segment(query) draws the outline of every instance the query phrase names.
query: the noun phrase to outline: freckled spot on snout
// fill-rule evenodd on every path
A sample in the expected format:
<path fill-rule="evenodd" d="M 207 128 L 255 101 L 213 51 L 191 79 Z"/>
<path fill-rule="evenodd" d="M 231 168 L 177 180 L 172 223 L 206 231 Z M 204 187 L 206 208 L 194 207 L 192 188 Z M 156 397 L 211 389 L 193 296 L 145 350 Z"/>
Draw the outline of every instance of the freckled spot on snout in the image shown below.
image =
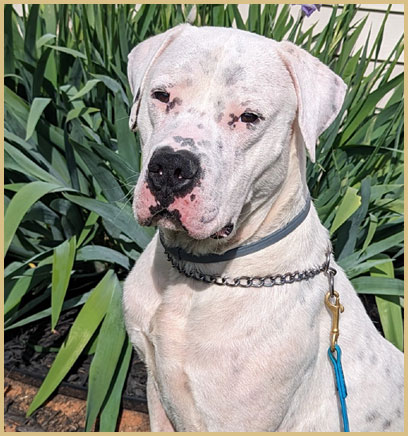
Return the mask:
<path fill-rule="evenodd" d="M 223 149 L 223 143 L 219 140 L 217 140 L 216 144 L 218 149 L 221 150 Z"/>
<path fill-rule="evenodd" d="M 190 200 L 193 201 L 194 201 L 196 197 L 195 194 L 191 194 L 190 196 Z"/>
<path fill-rule="evenodd" d="M 203 141 L 199 141 L 197 144 L 200 146 L 202 146 L 207 147 L 207 148 L 211 146 L 211 142 L 207 140 L 201 140 Z"/>
<path fill-rule="evenodd" d="M 166 109 L 166 113 L 169 113 L 176 105 L 180 105 L 182 104 L 182 100 L 180 98 L 176 97 L 174 99 L 167 104 Z"/>
<path fill-rule="evenodd" d="M 231 119 L 232 120 L 227 123 L 231 128 L 235 128 L 236 127 L 235 123 L 239 120 L 239 116 L 238 118 L 235 114 L 231 113 L 230 115 L 229 113 L 229 116 Z"/>
<path fill-rule="evenodd" d="M 199 129 L 203 129 L 203 123 L 202 125 L 201 123 L 197 125 L 198 130 Z"/>
<path fill-rule="evenodd" d="M 195 145 L 195 142 L 193 138 L 186 138 L 179 136 L 174 136 L 173 139 L 182 146 L 191 146 L 191 147 Z"/>

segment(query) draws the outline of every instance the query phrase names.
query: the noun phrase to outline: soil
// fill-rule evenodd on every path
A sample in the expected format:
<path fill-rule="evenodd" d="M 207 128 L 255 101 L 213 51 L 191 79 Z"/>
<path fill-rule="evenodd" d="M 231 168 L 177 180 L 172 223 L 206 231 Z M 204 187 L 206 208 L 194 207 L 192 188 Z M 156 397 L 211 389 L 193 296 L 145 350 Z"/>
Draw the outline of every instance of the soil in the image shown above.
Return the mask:
<path fill-rule="evenodd" d="M 5 431 L 84 431 L 85 419 L 88 374 L 93 355 L 85 355 L 80 357 L 72 369 L 67 375 L 59 388 L 49 401 L 29 418 L 25 416 L 29 406 L 34 396 L 45 377 L 57 354 L 57 349 L 63 342 L 79 310 L 74 309 L 62 314 L 55 330 L 51 332 L 51 327 L 49 317 L 36 323 L 6 332 L 5 337 L 4 359 L 5 363 Z M 149 431 L 145 385 L 146 381 L 146 371 L 144 365 L 134 351 L 130 367 L 125 384 L 122 399 L 122 408 L 118 431 Z"/>
<path fill-rule="evenodd" d="M 45 405 L 40 408 L 30 417 L 26 418 L 25 414 L 38 389 L 25 383 L 6 377 L 5 380 L 5 423 L 4 430 L 7 432 L 80 432 L 84 431 L 85 423 L 86 401 L 61 394 L 54 395 L 51 400 L 47 401 Z M 119 423 L 116 431 L 125 432 L 136 431 L 144 432 L 150 430 L 148 416 L 146 413 L 122 409 L 120 413 Z"/>
<path fill-rule="evenodd" d="M 40 321 L 5 333 L 5 348 L 4 352 L 5 366 L 5 431 L 84 431 L 88 374 L 93 355 L 85 355 L 79 358 L 77 362 L 64 379 L 57 391 L 50 399 L 29 418 L 26 418 L 26 413 L 31 402 L 54 360 L 56 355 L 56 350 L 63 342 L 79 310 L 73 309 L 61 315 L 55 331 L 51 331 L 49 318 Z M 133 352 L 130 370 L 127 376 L 122 398 L 122 404 L 117 431 L 149 431 L 146 395 L 146 369 L 135 352 Z M 364 295 L 361 299 L 376 327 L 383 335 L 374 296 Z"/>

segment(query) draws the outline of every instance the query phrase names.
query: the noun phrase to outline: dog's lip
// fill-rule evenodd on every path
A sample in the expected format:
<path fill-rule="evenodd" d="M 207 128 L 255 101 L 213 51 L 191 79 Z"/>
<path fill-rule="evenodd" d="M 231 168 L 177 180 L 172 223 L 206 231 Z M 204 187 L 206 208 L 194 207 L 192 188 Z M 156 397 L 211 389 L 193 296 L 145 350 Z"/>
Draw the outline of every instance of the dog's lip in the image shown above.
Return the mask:
<path fill-rule="evenodd" d="M 158 225 L 159 221 L 163 221 L 160 224 L 173 230 L 177 230 L 184 231 L 190 234 L 187 228 L 185 228 L 177 218 L 165 207 L 156 210 L 152 215 L 149 221 L 149 225 Z M 232 233 L 234 229 L 234 223 L 229 223 L 210 235 L 209 238 L 219 240 L 228 238 Z M 189 235 L 195 239 L 205 239 L 209 237 L 197 238 Z"/>
<path fill-rule="evenodd" d="M 234 228 L 234 224 L 230 223 L 229 223 L 218 231 L 214 233 L 210 236 L 213 239 L 224 239 L 231 235 L 232 232 Z"/>

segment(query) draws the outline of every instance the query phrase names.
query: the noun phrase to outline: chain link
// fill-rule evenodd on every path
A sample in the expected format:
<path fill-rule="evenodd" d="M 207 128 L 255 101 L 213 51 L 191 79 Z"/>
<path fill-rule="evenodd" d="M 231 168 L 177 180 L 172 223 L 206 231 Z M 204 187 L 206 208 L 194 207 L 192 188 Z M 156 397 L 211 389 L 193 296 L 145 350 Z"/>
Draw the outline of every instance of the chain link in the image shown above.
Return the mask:
<path fill-rule="evenodd" d="M 238 287 L 247 288 L 251 287 L 255 288 L 279 286 L 310 279 L 323 272 L 327 273 L 329 269 L 329 256 L 326 260 L 320 267 L 307 269 L 301 272 L 297 271 L 283 274 L 270 275 L 262 277 L 254 276 L 255 277 L 243 276 L 232 278 L 221 276 L 202 273 L 196 270 L 188 271 L 185 267 L 180 265 L 166 250 L 165 252 L 168 259 L 176 270 L 187 277 L 209 284 L 214 284 L 219 286 Z"/>

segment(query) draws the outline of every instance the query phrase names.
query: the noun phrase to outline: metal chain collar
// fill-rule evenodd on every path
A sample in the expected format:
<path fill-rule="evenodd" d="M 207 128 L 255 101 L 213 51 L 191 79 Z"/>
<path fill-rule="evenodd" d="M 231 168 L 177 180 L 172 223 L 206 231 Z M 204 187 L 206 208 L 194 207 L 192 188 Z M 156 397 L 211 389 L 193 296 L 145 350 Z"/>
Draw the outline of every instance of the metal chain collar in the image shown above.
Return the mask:
<path fill-rule="evenodd" d="M 307 269 L 301 272 L 297 271 L 283 274 L 270 275 L 262 277 L 254 276 L 256 277 L 243 276 L 232 278 L 209 274 L 204 274 L 196 270 L 189 271 L 183 266 L 182 266 L 165 250 L 168 259 L 176 270 L 187 277 L 206 283 L 222 286 L 239 287 L 247 288 L 252 287 L 256 288 L 277 286 L 310 279 L 323 272 L 328 273 L 330 277 L 329 280 L 333 280 L 332 277 L 332 268 L 329 268 L 330 260 L 330 252 L 327 253 L 326 260 L 320 267 Z"/>

